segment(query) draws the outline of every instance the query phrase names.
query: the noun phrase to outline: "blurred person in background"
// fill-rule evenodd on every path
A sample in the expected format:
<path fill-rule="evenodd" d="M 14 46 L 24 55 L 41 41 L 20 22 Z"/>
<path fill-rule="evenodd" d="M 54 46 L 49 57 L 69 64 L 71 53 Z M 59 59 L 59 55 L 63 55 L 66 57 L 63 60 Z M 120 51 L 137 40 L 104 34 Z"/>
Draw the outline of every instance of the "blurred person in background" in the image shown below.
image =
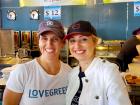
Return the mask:
<path fill-rule="evenodd" d="M 136 50 L 136 45 L 139 45 L 140 43 L 140 28 L 138 28 L 132 32 L 133 36 L 124 42 L 124 43 L 118 55 L 117 54 L 117 58 L 116 62 L 119 66 L 120 67 L 120 71 L 125 72 L 128 68 L 128 64 L 131 63 L 132 63 L 133 58 L 139 55 L 137 49 Z"/>
<path fill-rule="evenodd" d="M 123 81 L 119 71 L 119 67 L 114 63 L 112 63 L 106 60 L 96 57 L 95 57 L 97 42 L 98 44 L 98 39 L 97 35 L 96 30 L 91 24 L 90 22 L 81 20 L 74 23 L 68 28 L 68 30 L 67 34 L 64 39 L 68 40 L 69 48 L 71 55 L 78 60 L 79 64 L 77 67 L 73 68 L 69 75 L 69 83 L 67 92 L 66 97 L 66 105 L 131 105 L 131 101 L 130 101 L 126 87 Z"/>
<path fill-rule="evenodd" d="M 64 33 L 64 29 L 61 23 L 55 20 L 48 20 L 46 21 L 42 21 L 39 25 L 38 36 L 39 34 L 39 49 L 40 47 L 41 56 L 32 60 L 32 61 L 17 65 L 16 69 L 11 72 L 8 80 L 6 84 L 6 88 L 4 92 L 3 99 L 3 105 L 65 105 L 65 96 L 67 88 L 68 81 L 68 74 L 71 68 L 71 67 L 64 63 L 59 59 L 60 52 L 64 45 L 64 43 L 63 39 L 65 34 Z"/>

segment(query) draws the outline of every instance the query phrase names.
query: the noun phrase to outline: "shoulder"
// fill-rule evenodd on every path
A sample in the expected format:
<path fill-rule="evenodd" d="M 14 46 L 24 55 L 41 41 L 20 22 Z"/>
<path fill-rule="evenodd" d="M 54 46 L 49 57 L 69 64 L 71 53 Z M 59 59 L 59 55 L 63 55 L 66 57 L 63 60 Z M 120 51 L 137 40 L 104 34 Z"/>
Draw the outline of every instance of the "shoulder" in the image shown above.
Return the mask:
<path fill-rule="evenodd" d="M 119 68 L 115 63 L 112 63 L 106 60 L 102 59 L 101 58 L 99 65 L 98 63 L 98 68 L 100 69 L 96 70 L 96 73 L 98 73 L 99 77 L 102 77 L 104 81 L 107 85 L 106 85 L 108 88 L 109 84 L 122 84 L 122 78 L 120 73 Z"/>
<path fill-rule="evenodd" d="M 96 56 L 92 62 L 92 65 L 102 66 L 100 65 L 108 67 L 109 66 L 116 66 L 116 64 L 112 63 L 106 59 L 97 57 Z"/>
<path fill-rule="evenodd" d="M 130 46 L 135 45 L 138 41 L 136 40 L 138 40 L 135 36 L 130 38 L 124 42 L 124 46 Z"/>
<path fill-rule="evenodd" d="M 72 69 L 68 64 L 61 61 L 61 67 L 62 69 L 70 71 Z"/>
<path fill-rule="evenodd" d="M 100 69 L 101 69 L 102 75 L 105 79 L 105 80 L 110 81 L 116 80 L 120 80 L 121 76 L 120 74 L 119 67 L 116 65 L 118 64 L 112 63 L 106 60 L 102 60 L 102 65 Z"/>
<path fill-rule="evenodd" d="M 15 68 L 16 69 L 11 72 L 15 72 L 20 74 L 30 72 L 28 71 L 32 69 L 29 68 L 34 66 L 32 65 L 35 65 L 35 60 L 34 60 L 21 64 L 17 64 Z"/>
<path fill-rule="evenodd" d="M 101 70 L 102 71 L 108 74 L 110 72 L 111 73 L 112 72 L 116 72 L 117 71 L 118 73 L 119 69 L 119 68 L 117 64 L 109 62 L 109 61 L 105 59 L 97 58 L 97 63 L 96 61 L 97 65 Z"/>
<path fill-rule="evenodd" d="M 22 64 L 28 66 L 33 66 L 38 64 L 36 59 L 34 59 L 28 62 Z"/>
<path fill-rule="evenodd" d="M 118 68 L 118 66 L 116 64 L 109 61 L 105 59 L 102 59 L 102 63 L 104 66 L 108 68 L 113 67 Z"/>

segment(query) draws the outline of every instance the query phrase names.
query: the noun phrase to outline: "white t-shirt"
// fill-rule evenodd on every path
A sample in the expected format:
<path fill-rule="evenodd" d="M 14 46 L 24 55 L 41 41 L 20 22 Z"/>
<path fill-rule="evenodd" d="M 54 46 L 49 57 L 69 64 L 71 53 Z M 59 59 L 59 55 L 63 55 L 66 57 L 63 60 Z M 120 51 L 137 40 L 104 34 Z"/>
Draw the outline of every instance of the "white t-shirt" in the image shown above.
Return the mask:
<path fill-rule="evenodd" d="M 19 64 L 16 68 L 16 69 L 12 71 L 6 85 L 7 88 L 15 92 L 19 93 L 23 93 L 21 100 L 19 105 L 65 105 L 65 96 L 67 88 L 68 80 L 68 74 L 71 68 L 68 65 L 61 62 L 61 66 L 60 71 L 57 75 L 50 75 L 46 73 L 43 69 L 38 63 L 36 59 L 33 60 L 24 64 Z"/>

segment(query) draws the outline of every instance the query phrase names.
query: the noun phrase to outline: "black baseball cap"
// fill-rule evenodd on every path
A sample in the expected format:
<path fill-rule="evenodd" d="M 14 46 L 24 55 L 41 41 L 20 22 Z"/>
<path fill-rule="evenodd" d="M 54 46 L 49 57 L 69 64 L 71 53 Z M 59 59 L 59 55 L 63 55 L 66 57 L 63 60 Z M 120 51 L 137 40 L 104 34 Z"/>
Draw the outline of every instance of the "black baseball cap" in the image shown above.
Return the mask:
<path fill-rule="evenodd" d="M 44 33 L 49 31 L 54 32 L 57 36 L 58 34 L 58 38 L 59 36 L 62 40 L 63 39 L 65 35 L 63 26 L 62 25 L 59 21 L 50 19 L 51 20 L 41 21 L 41 23 L 39 25 L 38 31 L 38 35 L 42 35 Z"/>
<path fill-rule="evenodd" d="M 91 24 L 89 21 L 85 21 L 81 20 L 79 21 L 78 21 L 74 23 L 71 25 L 70 26 L 68 29 L 67 34 L 64 39 L 64 40 L 69 39 L 74 35 L 79 33 L 86 36 L 92 35 L 97 36 L 96 30 Z"/>

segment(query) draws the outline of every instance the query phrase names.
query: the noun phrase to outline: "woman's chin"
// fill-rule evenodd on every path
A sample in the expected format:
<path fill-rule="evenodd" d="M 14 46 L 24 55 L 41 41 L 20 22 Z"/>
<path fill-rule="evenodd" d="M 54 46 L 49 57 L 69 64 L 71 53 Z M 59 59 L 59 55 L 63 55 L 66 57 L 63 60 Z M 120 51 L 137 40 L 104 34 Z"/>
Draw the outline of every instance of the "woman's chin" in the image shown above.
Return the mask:
<path fill-rule="evenodd" d="M 76 59 L 80 62 L 81 61 L 85 61 L 86 60 L 85 57 L 76 57 Z"/>

